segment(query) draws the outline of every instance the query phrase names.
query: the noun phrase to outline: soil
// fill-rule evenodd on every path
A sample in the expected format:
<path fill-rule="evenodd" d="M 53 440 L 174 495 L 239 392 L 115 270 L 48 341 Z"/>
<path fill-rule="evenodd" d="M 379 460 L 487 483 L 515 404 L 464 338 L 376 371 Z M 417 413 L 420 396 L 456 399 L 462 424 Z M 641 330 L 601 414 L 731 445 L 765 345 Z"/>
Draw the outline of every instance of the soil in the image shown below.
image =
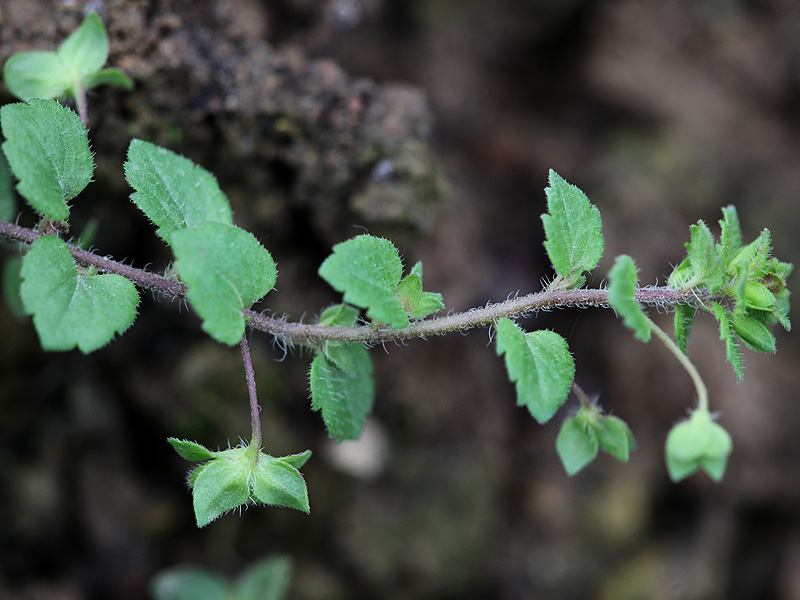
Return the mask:
<path fill-rule="evenodd" d="M 134 78 L 133 92 L 98 87 L 89 99 L 90 133 L 97 166 L 95 181 L 73 204 L 73 232 L 97 223 L 96 251 L 157 271 L 167 269 L 170 254 L 130 202 L 122 168 L 130 139 L 145 138 L 189 157 L 214 173 L 233 204 L 236 223 L 255 233 L 278 261 L 278 286 L 257 309 L 307 321 L 338 298 L 315 274 L 332 244 L 364 231 L 392 238 L 408 266 L 423 260 L 426 288 L 441 292 L 449 309 L 462 310 L 537 289 L 551 274 L 542 245 L 543 191 L 551 168 L 585 191 L 602 212 L 607 252 L 591 284 L 599 286 L 618 253 L 634 256 L 644 283 L 660 282 L 682 258 L 690 224 L 702 219 L 714 228 L 722 206 L 736 204 L 748 239 L 769 227 L 778 258 L 799 262 L 800 169 L 800 6 L 779 0 L 716 2 L 628 0 L 270 0 L 4 0 L 0 5 L 0 61 L 18 51 L 53 49 L 92 10 L 99 11 L 112 40 L 109 62 Z M 308 356 L 298 350 L 287 356 L 263 335 L 252 338 L 266 449 L 276 455 L 314 450 L 306 468 L 312 513 L 259 508 L 195 529 L 182 461 L 164 440 L 171 435 L 222 448 L 250 431 L 240 354 L 205 337 L 190 310 L 144 294 L 136 326 L 94 355 L 43 353 L 29 322 L 0 307 L 0 511 L 0 598 L 70 600 L 148 598 L 148 581 L 162 569 L 193 563 L 232 577 L 263 556 L 286 553 L 296 565 L 290 597 L 300 600 L 446 598 L 800 598 L 800 413 L 799 342 L 780 330 L 775 357 L 745 352 L 745 381 L 737 385 L 711 318 L 698 319 L 689 352 L 709 384 L 712 406 L 734 439 L 734 452 L 722 484 L 697 476 L 673 485 L 662 462 L 666 432 L 693 404 L 692 384 L 665 350 L 638 342 L 609 311 L 565 311 L 523 320 L 524 327 L 554 329 L 569 340 L 580 384 L 631 426 L 639 446 L 627 465 L 604 455 L 577 477 L 566 477 L 553 448 L 559 425 L 575 401 L 543 427 L 519 407 L 486 331 L 375 349 L 376 410 L 355 460 L 341 458 L 349 448 L 330 442 L 307 397 Z M 671 316 L 652 311 L 659 324 L 669 329 Z M 21 224 L 32 225 L 35 217 L 22 209 Z"/>

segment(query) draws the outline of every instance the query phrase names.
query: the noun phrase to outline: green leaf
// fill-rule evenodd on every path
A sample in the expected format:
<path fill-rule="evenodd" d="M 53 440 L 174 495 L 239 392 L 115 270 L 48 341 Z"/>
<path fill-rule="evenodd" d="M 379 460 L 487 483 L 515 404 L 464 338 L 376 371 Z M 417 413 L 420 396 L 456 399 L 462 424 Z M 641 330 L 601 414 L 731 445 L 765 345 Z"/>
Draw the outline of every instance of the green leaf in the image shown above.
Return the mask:
<path fill-rule="evenodd" d="M 610 415 L 608 416 L 600 416 L 594 425 L 593 429 L 600 447 L 604 451 L 614 457 L 623 462 L 629 461 L 629 452 L 635 448 L 635 442 L 631 431 L 627 424 L 621 418 Z"/>
<path fill-rule="evenodd" d="M 21 283 L 21 270 L 23 262 L 23 257 L 19 256 L 14 256 L 7 259 L 3 265 L 2 278 L 2 289 L 4 298 L 7 305 L 14 317 L 21 321 L 25 320 L 27 317 L 20 293 Z"/>
<path fill-rule="evenodd" d="M 68 202 L 84 189 L 91 179 L 93 171 L 92 157 L 85 128 L 76 114 L 54 101 L 33 98 L 28 104 L 18 103 L 3 106 L 0 110 L 3 134 L 6 140 L 2 148 L 14 173 L 20 181 L 16 189 L 40 213 L 58 221 L 68 220 L 69 214 Z"/>
<path fill-rule="evenodd" d="M 441 293 L 423 292 L 422 277 L 422 263 L 418 262 L 408 275 L 400 281 L 396 294 L 404 309 L 411 318 L 420 319 L 436 312 L 444 308 Z"/>
<path fill-rule="evenodd" d="M 64 65 L 60 58 L 55 52 L 38 51 L 36 52 L 26 52 L 15 54 L 6 61 L 3 74 L 5 83 L 11 94 L 20 99 L 26 101 L 34 98 L 53 99 L 64 95 L 71 82 L 65 72 Z"/>
<path fill-rule="evenodd" d="M 235 587 L 236 591 L 236 600 L 285 600 L 291 581 L 293 568 L 291 559 L 284 556 L 275 556 L 260 561 L 252 566 L 238 579 Z"/>
<path fill-rule="evenodd" d="M 277 457 L 276 460 L 280 460 L 288 464 L 296 469 L 299 469 L 303 467 L 312 454 L 311 450 L 307 450 L 303 452 L 296 454 L 281 457 Z"/>
<path fill-rule="evenodd" d="M 254 496 L 256 500 L 267 505 L 293 508 L 307 513 L 310 511 L 307 490 L 305 482 L 299 471 L 287 462 L 260 453 L 257 467 L 254 472 L 251 485 Z"/>
<path fill-rule="evenodd" d="M 320 316 L 318 322 L 320 325 L 332 327 L 351 327 L 355 325 L 359 315 L 359 311 L 355 307 L 344 304 L 337 304 L 326 309 Z"/>
<path fill-rule="evenodd" d="M 694 285 L 704 284 L 712 293 L 716 291 L 724 284 L 724 268 L 719 259 L 716 249 L 713 236 L 708 227 L 702 220 L 691 226 L 691 241 L 686 244 L 689 261 L 694 272 Z"/>
<path fill-rule="evenodd" d="M 666 464 L 671 478 L 677 482 L 687 477 L 697 470 L 704 470 L 714 481 L 720 481 L 724 474 L 728 457 L 732 450 L 732 442 L 730 436 L 720 425 L 713 421 L 711 416 L 707 411 L 697 410 L 688 419 L 675 425 L 668 435 L 666 443 Z"/>
<path fill-rule="evenodd" d="M 372 409 L 374 398 L 374 384 L 372 376 L 372 362 L 367 350 L 359 343 L 341 345 L 341 351 L 348 354 L 348 363 L 352 367 L 346 371 L 322 354 L 318 354 L 311 363 L 309 377 L 313 410 L 320 410 L 327 429 L 330 435 L 341 440 L 356 439 L 360 437 L 367 417 Z"/>
<path fill-rule="evenodd" d="M 201 461 L 213 458 L 216 454 L 203 446 L 195 442 L 170 437 L 167 441 L 171 444 L 177 453 L 183 458 L 190 461 Z"/>
<path fill-rule="evenodd" d="M 203 329 L 218 341 L 231 345 L 238 343 L 244 333 L 245 321 L 241 311 L 268 293 L 275 285 L 277 271 L 271 256 L 251 234 L 235 226 L 216 222 L 205 222 L 191 228 L 173 231 L 171 235 L 171 243 L 176 257 L 175 266 L 182 280 L 188 286 L 187 299 L 203 320 Z"/>
<path fill-rule="evenodd" d="M 397 250 L 391 242 L 385 239 L 366 235 L 360 235 L 354 238 L 338 244 L 333 249 L 333 253 L 323 262 L 318 271 L 320 276 L 335 289 L 344 294 L 344 301 L 367 310 L 367 314 L 371 319 L 388 324 L 397 329 L 408 326 L 409 322 L 408 317 L 401 302 L 395 295 L 402 276 L 402 263 Z"/>
<path fill-rule="evenodd" d="M 109 50 L 109 43 L 105 28 L 99 16 L 93 12 L 88 15 L 80 26 L 60 44 L 57 53 L 69 73 L 70 79 L 76 82 L 81 80 L 86 74 L 98 71 L 106 62 Z"/>
<path fill-rule="evenodd" d="M 675 306 L 674 321 L 674 330 L 676 343 L 683 353 L 687 354 L 688 343 L 694 318 L 696 314 L 696 308 L 687 304 L 679 304 Z"/>
<path fill-rule="evenodd" d="M 735 206 L 731 205 L 722 208 L 723 217 L 719 222 L 721 228 L 720 241 L 717 247 L 718 254 L 725 264 L 726 264 L 741 247 L 742 243 L 742 234 L 737 212 Z"/>
<path fill-rule="evenodd" d="M 135 139 L 130 143 L 125 169 L 127 181 L 136 190 L 130 198 L 150 219 L 159 228 L 157 234 L 170 244 L 173 232 L 196 226 L 200 223 L 210 221 L 232 225 L 232 213 L 228 201 L 211 173 L 184 157 L 150 143 Z"/>
<path fill-rule="evenodd" d="M 249 471 L 245 453 L 222 456 L 202 465 L 202 469 L 194 480 L 192 486 L 194 508 L 197 526 L 202 528 L 221 515 L 242 505 L 248 500 L 249 494 L 248 476 Z"/>
<path fill-rule="evenodd" d="M 16 200 L 13 190 L 13 184 L 11 172 L 6 158 L 4 152 L 0 149 L 0 220 L 5 221 L 11 221 L 17 213 Z"/>
<path fill-rule="evenodd" d="M 574 362 L 564 339 L 554 332 L 546 330 L 524 333 L 514 322 L 506 317 L 496 323 L 497 339 L 496 339 L 498 355 L 505 355 L 505 363 L 510 380 L 516 384 L 517 404 L 526 406 L 534 418 L 541 423 L 547 422 L 564 403 L 569 393 L 575 372 Z"/>
<path fill-rule="evenodd" d="M 603 252 L 604 244 L 601 228 L 601 219 L 599 210 L 591 203 L 583 192 L 575 186 L 569 184 L 552 169 L 549 175 L 549 187 L 545 189 L 549 214 L 542 214 L 542 219 L 546 235 L 545 247 L 552 264 L 557 273 L 567 280 L 568 285 L 579 285 L 583 280 L 582 273 L 593 269 L 598 264 Z"/>
<path fill-rule="evenodd" d="M 598 453 L 598 440 L 593 431 L 585 427 L 583 420 L 576 416 L 565 419 L 560 430 L 556 443 L 557 452 L 568 475 L 574 475 L 595 459 Z"/>
<path fill-rule="evenodd" d="M 634 331 L 635 337 L 644 342 L 648 342 L 651 335 L 650 321 L 636 301 L 634 296 L 637 282 L 637 271 L 633 259 L 625 254 L 617 257 L 614 265 L 609 273 L 610 280 L 608 294 L 609 303 L 624 320 L 624 324 Z"/>
<path fill-rule="evenodd" d="M 720 340 L 726 343 L 726 356 L 733 369 L 737 379 L 740 383 L 743 379 L 743 370 L 741 353 L 738 345 L 735 340 L 730 321 L 730 313 L 717 302 L 712 303 L 712 312 L 719 324 L 720 336 Z"/>
<path fill-rule="evenodd" d="M 69 350 L 77 346 L 85 354 L 106 345 L 117 333 L 123 333 L 134 321 L 139 300 L 139 296 L 134 285 L 122 276 L 114 274 L 89 275 L 79 274 L 66 243 L 53 236 L 42 236 L 33 245 L 25 257 L 21 272 L 22 276 L 21 295 L 26 312 L 33 316 L 33 321 L 43 347 L 48 350 Z"/>
<path fill-rule="evenodd" d="M 133 82 L 124 72 L 117 68 L 107 68 L 93 73 L 87 74 L 84 80 L 84 84 L 87 90 L 102 85 L 109 85 L 122 88 L 130 91 L 134 86 Z"/>
<path fill-rule="evenodd" d="M 193 567 L 181 567 L 159 572 L 150 583 L 150 592 L 154 600 L 231 600 L 230 587 L 227 581 L 222 577 L 207 570 Z"/>

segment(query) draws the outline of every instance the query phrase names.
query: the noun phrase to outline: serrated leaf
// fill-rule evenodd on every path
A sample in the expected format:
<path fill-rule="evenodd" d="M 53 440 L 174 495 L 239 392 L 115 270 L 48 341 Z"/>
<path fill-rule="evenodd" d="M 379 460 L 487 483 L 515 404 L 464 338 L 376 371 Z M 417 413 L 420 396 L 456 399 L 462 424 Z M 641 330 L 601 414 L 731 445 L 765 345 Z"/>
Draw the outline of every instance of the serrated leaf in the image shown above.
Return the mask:
<path fill-rule="evenodd" d="M 616 258 L 615 263 L 609 273 L 608 301 L 618 314 L 623 317 L 624 324 L 634 331 L 635 337 L 644 342 L 648 342 L 651 335 L 650 321 L 634 298 L 637 280 L 637 271 L 633 259 L 626 255 L 621 255 Z"/>
<path fill-rule="evenodd" d="M 16 199 L 13 190 L 13 183 L 10 168 L 3 152 L 0 149 L 0 220 L 5 221 L 11 221 L 16 214 Z"/>
<path fill-rule="evenodd" d="M 235 586 L 236 594 L 236 600 L 285 600 L 291 581 L 293 568 L 291 559 L 282 555 L 265 559 L 251 566 L 237 581 Z"/>
<path fill-rule="evenodd" d="M 510 380 L 516 384 L 517 398 L 518 405 L 527 407 L 533 417 L 541 423 L 547 422 L 564 403 L 569 393 L 575 372 L 574 363 L 565 340 L 554 332 L 546 330 L 524 333 L 511 319 L 503 318 L 496 325 L 497 336 L 496 341 L 498 354 L 503 355 Z"/>
<path fill-rule="evenodd" d="M 168 441 L 179 455 L 186 460 L 193 461 L 201 461 L 213 458 L 216 454 L 203 446 L 195 442 L 170 437 L 167 441 Z"/>
<path fill-rule="evenodd" d="M 307 490 L 305 482 L 299 471 L 287 462 L 260 453 L 257 467 L 253 473 L 252 490 L 256 500 L 267 505 L 293 508 L 307 513 L 310 511 Z"/>
<path fill-rule="evenodd" d="M 134 321 L 139 300 L 138 292 L 133 284 L 122 276 L 114 274 L 86 275 L 79 274 L 66 244 L 55 236 L 42 236 L 33 245 L 25 257 L 21 272 L 23 279 L 20 292 L 26 312 L 31 315 L 42 345 L 47 350 L 69 350 L 77 346 L 85 354 L 106 345 L 117 334 L 126 331 Z"/>
<path fill-rule="evenodd" d="M 29 103 L 17 103 L 4 106 L 0 110 L 3 134 L 7 140 L 2 147 L 12 170 L 19 180 L 17 190 L 38 212 L 55 220 L 63 221 L 69 218 L 69 208 L 67 203 L 83 190 L 90 181 L 93 173 L 93 164 L 86 131 L 79 118 L 74 112 L 54 101 L 32 98 Z"/>
<path fill-rule="evenodd" d="M 688 342 L 690 337 L 691 329 L 696 313 L 696 308 L 690 305 L 684 304 L 679 304 L 675 306 L 674 321 L 674 331 L 676 344 L 684 354 L 687 354 Z"/>
<path fill-rule="evenodd" d="M 223 514 L 240 506 L 246 502 L 249 496 L 248 473 L 247 464 L 240 455 L 236 456 L 222 456 L 204 464 L 192 484 L 193 502 L 197 525 L 202 528 Z"/>
<path fill-rule="evenodd" d="M 4 81 L 10 93 L 16 97 L 24 101 L 34 98 L 53 99 L 64 95 L 71 81 L 65 76 L 63 63 L 55 52 L 43 51 L 16 53 L 8 59 L 4 66 Z"/>
<path fill-rule="evenodd" d="M 574 475 L 595 459 L 598 453 L 599 445 L 595 434 L 584 426 L 584 422 L 577 417 L 568 417 L 563 423 L 556 441 L 557 452 L 568 475 Z"/>
<path fill-rule="evenodd" d="M 333 253 L 323 262 L 318 271 L 320 276 L 335 289 L 343 294 L 346 302 L 365 309 L 370 318 L 390 325 L 394 328 L 402 328 L 408 326 L 409 320 L 401 302 L 396 298 L 396 291 L 402 275 L 402 264 L 397 250 L 391 242 L 385 239 L 367 235 L 361 235 L 334 246 Z"/>
<path fill-rule="evenodd" d="M 311 450 L 307 450 L 303 452 L 296 454 L 280 457 L 276 457 L 276 460 L 280 460 L 288 464 L 298 470 L 304 466 L 312 454 Z"/>
<path fill-rule="evenodd" d="M 627 424 L 620 418 L 613 416 L 601 416 L 594 425 L 594 432 L 600 447 L 603 451 L 623 462 L 629 461 L 629 453 L 635 446 L 632 434 Z"/>
<path fill-rule="evenodd" d="M 741 353 L 738 345 L 735 340 L 731 325 L 729 312 L 715 301 L 712 305 L 712 313 L 717 320 L 719 325 L 720 335 L 720 340 L 724 342 L 726 346 L 726 358 L 731 365 L 739 382 L 743 381 L 743 370 Z"/>
<path fill-rule="evenodd" d="M 133 82 L 124 72 L 117 68 L 107 68 L 96 72 L 87 74 L 84 80 L 84 84 L 87 90 L 102 85 L 109 85 L 129 90 L 133 89 L 134 85 Z"/>
<path fill-rule="evenodd" d="M 703 284 L 712 292 L 717 291 L 724 282 L 724 268 L 719 259 L 716 249 L 713 236 L 708 227 L 702 220 L 691 226 L 691 240 L 686 245 L 689 261 L 694 272 L 695 284 Z"/>
<path fill-rule="evenodd" d="M 545 247 L 551 262 L 557 273 L 573 284 L 582 283 L 582 273 L 596 267 L 602 255 L 604 246 L 600 213 L 579 188 L 568 183 L 551 169 L 549 176 L 549 186 L 546 190 L 548 213 L 541 216 L 546 234 Z"/>
<path fill-rule="evenodd" d="M 157 234 L 170 244 L 173 232 L 196 226 L 201 223 L 211 221 L 232 225 L 232 212 L 228 201 L 211 173 L 182 156 L 145 141 L 135 139 L 130 143 L 125 169 L 127 181 L 136 190 L 130 198 L 150 219 L 158 227 Z"/>
<path fill-rule="evenodd" d="M 187 299 L 203 320 L 203 329 L 218 341 L 231 345 L 238 343 L 244 333 L 245 321 L 241 311 L 265 295 L 274 287 L 277 274 L 275 264 L 267 250 L 249 233 L 235 226 L 216 222 L 205 222 L 187 229 L 172 231 L 171 242 L 176 258 L 174 265 L 182 280 L 188 286 Z"/>
<path fill-rule="evenodd" d="M 313 360 L 310 368 L 309 377 L 312 400 L 312 409 L 321 411 L 324 422 L 330 436 L 336 438 L 340 441 L 359 439 L 367 417 L 372 410 L 374 399 L 374 384 L 372 376 L 372 362 L 368 352 L 361 344 L 353 343 L 342 346 L 350 356 L 349 361 L 353 370 L 346 371 L 335 364 L 323 354 L 318 354 Z"/>
<path fill-rule="evenodd" d="M 742 243 L 742 237 L 740 224 L 736 208 L 732 205 L 728 205 L 722 209 L 723 217 L 719 222 L 721 230 L 720 237 L 720 242 L 717 247 L 719 256 L 726 264 L 741 247 Z"/>
<path fill-rule="evenodd" d="M 412 318 L 417 319 L 421 319 L 434 313 L 444 308 L 441 294 L 430 292 L 423 292 L 422 277 L 422 263 L 418 262 L 407 276 L 401 280 L 398 286 L 396 294 L 408 315 Z"/>
<path fill-rule="evenodd" d="M 59 45 L 57 53 L 68 70 L 73 81 L 77 81 L 83 78 L 86 74 L 98 71 L 106 62 L 109 50 L 109 43 L 105 28 L 97 13 L 92 12 L 84 20 L 82 24 Z"/>
<path fill-rule="evenodd" d="M 150 592 L 155 600 L 231 600 L 229 583 L 223 577 L 203 569 L 192 567 L 180 567 L 160 572 L 153 578 L 150 584 Z"/>

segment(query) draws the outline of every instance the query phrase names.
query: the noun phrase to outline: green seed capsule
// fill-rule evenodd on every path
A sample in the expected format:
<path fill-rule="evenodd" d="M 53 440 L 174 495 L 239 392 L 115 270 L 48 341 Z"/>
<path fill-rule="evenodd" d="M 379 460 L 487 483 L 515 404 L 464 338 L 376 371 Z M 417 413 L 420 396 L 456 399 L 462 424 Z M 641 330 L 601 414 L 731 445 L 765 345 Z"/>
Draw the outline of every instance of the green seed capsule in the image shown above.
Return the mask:
<path fill-rule="evenodd" d="M 744 295 L 747 308 L 758 310 L 772 311 L 775 307 L 775 297 L 769 289 L 761 283 L 749 281 L 745 284 Z"/>
<path fill-rule="evenodd" d="M 776 351 L 775 337 L 768 327 L 758 318 L 744 314 L 745 315 L 733 314 L 731 320 L 731 324 L 734 330 L 743 342 L 751 349 L 758 352 L 773 353 Z"/>

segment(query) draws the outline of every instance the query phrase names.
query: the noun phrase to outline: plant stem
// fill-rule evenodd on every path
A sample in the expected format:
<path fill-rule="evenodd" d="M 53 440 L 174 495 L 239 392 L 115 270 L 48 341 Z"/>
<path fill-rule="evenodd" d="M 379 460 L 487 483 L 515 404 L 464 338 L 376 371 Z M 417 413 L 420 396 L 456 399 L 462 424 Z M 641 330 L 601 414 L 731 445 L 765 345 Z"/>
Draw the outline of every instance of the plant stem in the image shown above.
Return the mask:
<path fill-rule="evenodd" d="M 331 327 L 286 321 L 272 318 L 248 308 L 243 309 L 244 318 L 250 327 L 289 342 L 315 342 L 326 341 L 359 342 L 369 344 L 425 337 L 492 325 L 503 317 L 516 317 L 555 308 L 609 307 L 607 289 L 577 289 L 538 292 L 458 313 L 413 322 L 404 329 L 392 329 L 386 326 L 375 328 L 367 325 L 351 327 Z M 122 275 L 138 286 L 174 298 L 185 299 L 187 287 L 178 280 L 135 268 L 81 249 L 68 245 L 74 259 L 85 266 L 94 267 L 100 271 Z M 698 305 L 721 299 L 703 290 L 683 291 L 662 287 L 636 289 L 634 298 L 641 306 L 673 306 L 677 304 Z M 42 235 L 34 230 L 0 220 L 0 237 L 32 245 Z"/>
<path fill-rule="evenodd" d="M 262 440 L 261 435 L 260 410 L 257 395 L 253 369 L 249 347 L 247 340 L 247 331 L 240 340 L 240 345 L 243 357 L 244 364 L 249 396 L 251 416 L 252 432 L 251 444 L 260 449 Z"/>
<path fill-rule="evenodd" d="M 88 129 L 88 118 L 87 95 L 85 87 L 80 82 L 75 90 L 75 99 L 78 115 L 84 127 Z"/>
<path fill-rule="evenodd" d="M 696 388 L 698 399 L 698 410 L 706 412 L 709 412 L 708 392 L 705 384 L 701 376 L 694 365 L 669 336 L 652 321 L 648 318 L 650 325 L 652 331 L 672 353 L 687 372 L 691 378 Z"/>
<path fill-rule="evenodd" d="M 592 404 L 588 396 L 584 390 L 574 381 L 573 381 L 571 385 L 573 392 L 578 399 L 582 408 L 587 408 Z"/>

